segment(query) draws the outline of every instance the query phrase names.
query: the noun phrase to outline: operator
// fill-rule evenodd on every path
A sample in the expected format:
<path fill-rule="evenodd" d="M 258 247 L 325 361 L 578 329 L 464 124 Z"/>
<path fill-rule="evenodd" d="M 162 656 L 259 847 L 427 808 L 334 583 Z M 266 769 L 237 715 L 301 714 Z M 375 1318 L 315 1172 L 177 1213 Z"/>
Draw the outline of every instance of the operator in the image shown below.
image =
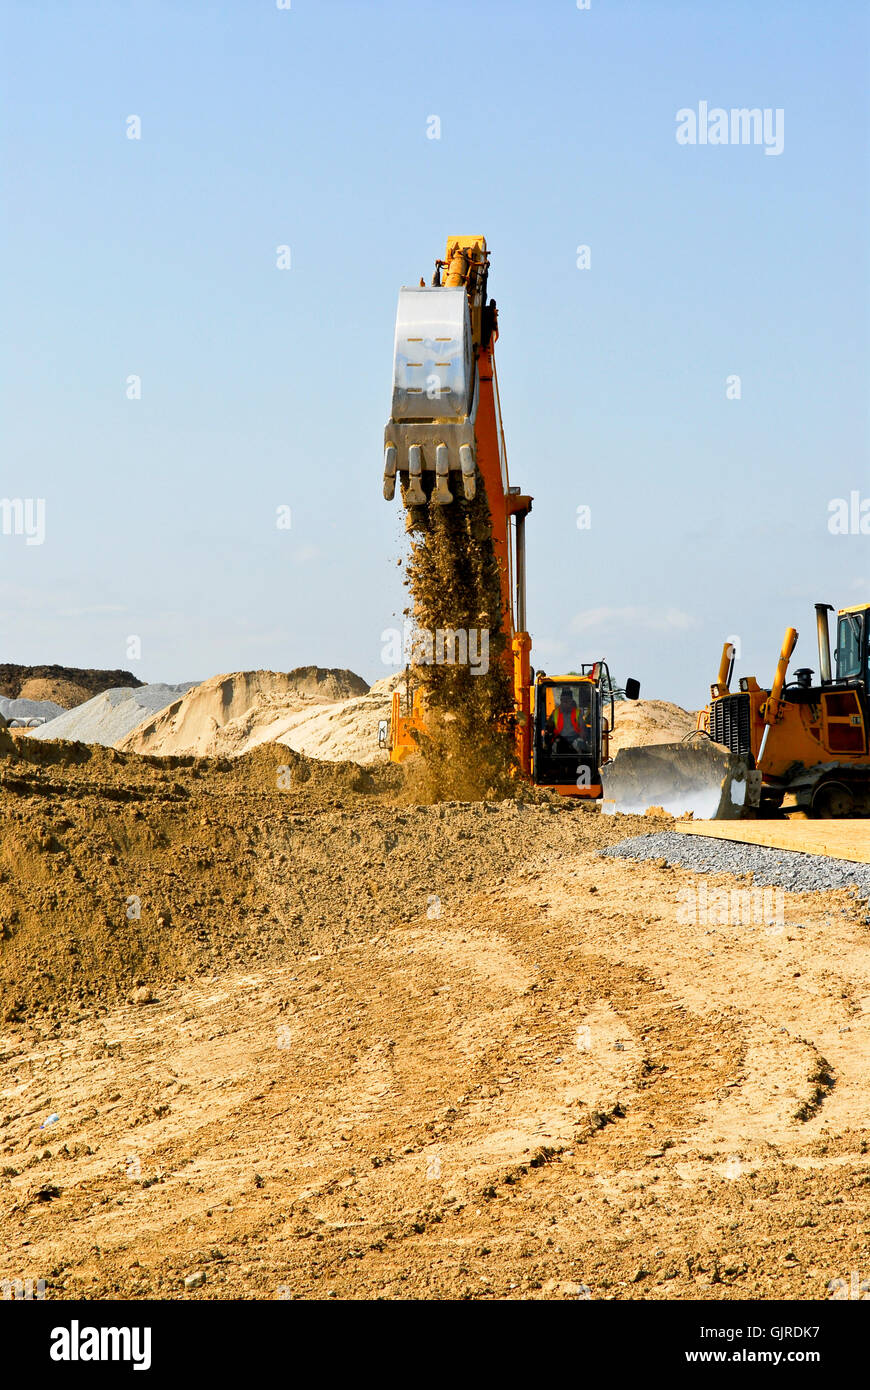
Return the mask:
<path fill-rule="evenodd" d="M 547 720 L 546 729 L 552 736 L 562 738 L 571 743 L 581 740 L 586 743 L 589 731 L 584 712 L 577 706 L 571 686 L 560 687 L 559 702 Z"/>

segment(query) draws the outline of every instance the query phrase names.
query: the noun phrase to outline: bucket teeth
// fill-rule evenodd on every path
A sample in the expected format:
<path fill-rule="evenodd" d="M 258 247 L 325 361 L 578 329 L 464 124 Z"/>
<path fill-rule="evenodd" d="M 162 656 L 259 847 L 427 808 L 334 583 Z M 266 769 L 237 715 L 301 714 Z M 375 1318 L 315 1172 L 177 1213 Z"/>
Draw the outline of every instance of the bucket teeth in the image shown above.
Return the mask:
<path fill-rule="evenodd" d="M 449 455 L 447 446 L 439 443 L 436 447 L 436 475 L 433 496 L 435 502 L 442 505 L 452 503 L 453 495 L 449 489 L 448 481 L 449 469 Z"/>
<path fill-rule="evenodd" d="M 421 485 L 422 471 L 422 450 L 420 445 L 411 445 L 408 450 L 409 466 L 409 479 L 405 494 L 405 506 L 425 506 L 426 498 Z"/>
<path fill-rule="evenodd" d="M 387 445 L 385 449 L 383 490 L 385 499 L 389 501 L 393 500 L 395 493 L 395 483 L 397 467 L 397 451 L 395 445 Z"/>
<path fill-rule="evenodd" d="M 476 467 L 471 446 L 464 443 L 460 448 L 459 452 L 465 500 L 473 500 L 476 494 Z"/>

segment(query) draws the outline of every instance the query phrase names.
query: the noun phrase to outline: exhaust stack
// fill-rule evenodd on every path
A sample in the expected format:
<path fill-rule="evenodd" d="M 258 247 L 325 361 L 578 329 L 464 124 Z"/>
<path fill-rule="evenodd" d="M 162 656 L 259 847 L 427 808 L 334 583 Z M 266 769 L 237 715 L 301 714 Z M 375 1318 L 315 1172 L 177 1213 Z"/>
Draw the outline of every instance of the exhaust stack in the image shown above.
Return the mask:
<path fill-rule="evenodd" d="M 717 681 L 717 694 L 730 694 L 730 684 L 733 673 L 735 653 L 734 647 L 730 642 L 726 642 L 723 647 Z"/>
<path fill-rule="evenodd" d="M 516 577 L 516 625 L 519 632 L 526 632 L 526 582 L 525 513 L 517 512 L 515 519 Z"/>
<path fill-rule="evenodd" d="M 830 683 L 832 676 L 830 640 L 827 613 L 834 610 L 830 604 L 816 603 L 815 607 L 817 623 L 820 679 L 822 684 Z"/>

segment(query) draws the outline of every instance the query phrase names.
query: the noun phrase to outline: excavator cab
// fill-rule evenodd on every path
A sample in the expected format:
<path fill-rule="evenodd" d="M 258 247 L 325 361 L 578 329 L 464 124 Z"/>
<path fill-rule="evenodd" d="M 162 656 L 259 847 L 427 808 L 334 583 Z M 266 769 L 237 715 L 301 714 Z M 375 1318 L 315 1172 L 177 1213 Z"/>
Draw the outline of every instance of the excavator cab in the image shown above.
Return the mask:
<path fill-rule="evenodd" d="M 598 782 L 597 770 L 600 762 L 602 725 L 599 693 L 591 680 L 567 676 L 561 679 L 542 678 L 537 681 L 535 688 L 533 768 L 535 783 L 559 788 L 572 787 L 574 794 L 582 794 L 582 788 Z"/>
<path fill-rule="evenodd" d="M 540 685 L 537 691 L 538 708 L 537 712 L 543 743 L 554 759 L 569 757 L 575 752 L 594 752 L 593 727 L 594 689 L 589 681 L 570 681 L 566 679 L 558 683 L 549 681 Z"/>
<path fill-rule="evenodd" d="M 594 798 L 601 795 L 600 767 L 609 760 L 609 737 L 614 721 L 614 701 L 609 672 L 604 662 L 598 662 L 561 677 L 550 677 L 539 671 L 533 687 L 533 744 L 532 757 L 533 779 L 536 784 L 551 787 L 562 794 Z M 626 685 L 627 698 L 638 699 L 640 685 L 633 680 Z"/>

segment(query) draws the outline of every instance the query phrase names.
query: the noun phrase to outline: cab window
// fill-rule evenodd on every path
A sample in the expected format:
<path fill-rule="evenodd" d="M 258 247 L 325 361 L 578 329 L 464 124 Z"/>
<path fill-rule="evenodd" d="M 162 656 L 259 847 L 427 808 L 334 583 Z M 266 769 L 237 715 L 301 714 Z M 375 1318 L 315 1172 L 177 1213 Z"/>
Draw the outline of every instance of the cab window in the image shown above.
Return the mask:
<path fill-rule="evenodd" d="M 847 614 L 839 617 L 836 657 L 838 679 L 844 679 L 863 676 L 861 661 L 863 642 L 863 615 L 855 614 Z"/>
<path fill-rule="evenodd" d="M 592 689 L 591 683 L 566 681 L 538 688 L 537 722 L 544 752 L 551 758 L 561 759 L 575 755 L 579 748 L 588 751 L 593 748 Z"/>

